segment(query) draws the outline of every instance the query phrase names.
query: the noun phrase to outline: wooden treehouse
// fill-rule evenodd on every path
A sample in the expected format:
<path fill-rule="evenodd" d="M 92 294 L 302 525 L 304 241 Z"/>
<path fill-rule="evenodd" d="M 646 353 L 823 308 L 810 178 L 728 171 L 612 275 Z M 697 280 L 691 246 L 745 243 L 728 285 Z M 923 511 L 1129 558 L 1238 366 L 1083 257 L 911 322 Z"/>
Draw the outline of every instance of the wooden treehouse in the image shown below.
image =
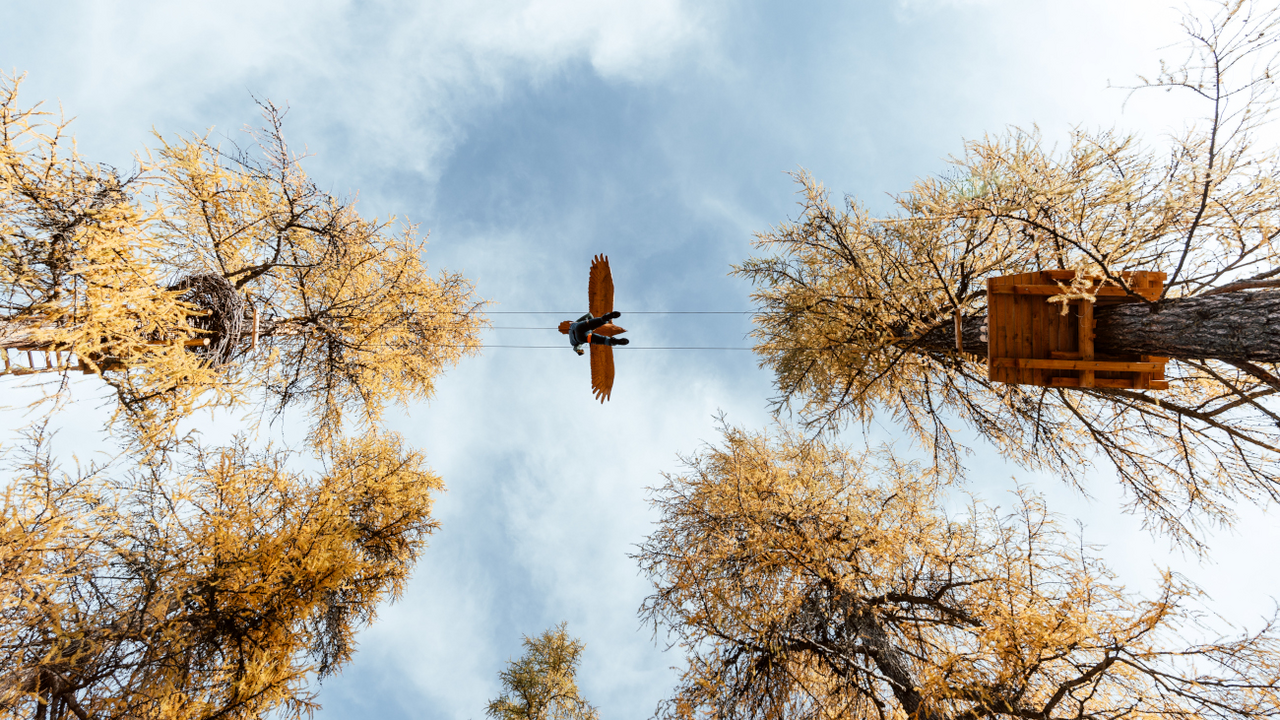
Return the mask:
<path fill-rule="evenodd" d="M 91 374 L 95 372 L 91 366 L 72 351 L 41 346 L 19 346 L 15 347 L 0 347 L 0 376 L 18 376 L 42 373 L 63 373 L 75 371 Z M 94 358 L 99 370 L 123 370 L 126 366 L 119 361 L 95 356 Z M 206 338 L 197 338 L 178 342 L 188 348 L 200 348 L 208 345 L 210 341 Z M 163 345 L 168 343 L 152 342 L 151 345 Z"/>
<path fill-rule="evenodd" d="M 1151 389 L 1160 390 L 1169 388 L 1163 373 L 1167 358 L 1143 355 L 1101 355 L 1094 351 L 1095 326 L 1094 307 L 1137 301 L 1120 287 L 1099 285 L 1100 280 L 1094 280 L 1091 292 L 1096 292 L 1095 302 L 1071 298 L 1065 316 L 1060 302 L 1047 302 L 1048 297 L 1065 294 L 1062 284 L 1069 285 L 1077 275 L 1074 270 L 1049 270 L 988 279 L 988 376 L 991 381 L 1052 387 Z M 1119 274 L 1141 298 L 1153 301 L 1160 297 L 1166 273 L 1138 271 Z"/>
<path fill-rule="evenodd" d="M 255 306 L 250 306 L 229 281 L 217 274 L 202 274 L 187 277 L 166 289 L 183 291 L 178 299 L 192 306 L 187 318 L 188 328 L 177 328 L 177 338 L 138 337 L 135 341 L 155 347 L 179 345 L 202 356 L 207 361 L 216 365 L 228 364 L 240 352 L 238 348 L 244 339 L 249 340 L 248 353 L 257 349 L 260 331 L 259 309 Z M 36 330 L 49 319 L 41 315 L 26 315 L 19 317 L 0 317 L 0 376 L 17 376 L 44 373 L 118 371 L 127 369 L 127 362 L 119 358 L 95 352 L 82 359 L 69 345 L 41 340 Z"/>
<path fill-rule="evenodd" d="M 0 375 L 25 375 L 46 372 L 64 372 L 75 370 L 92 373 L 87 364 L 80 360 L 71 352 L 55 350 L 51 351 L 41 347 L 18 347 L 16 348 L 0 348 L 0 360 L 4 361 L 0 371 Z"/>

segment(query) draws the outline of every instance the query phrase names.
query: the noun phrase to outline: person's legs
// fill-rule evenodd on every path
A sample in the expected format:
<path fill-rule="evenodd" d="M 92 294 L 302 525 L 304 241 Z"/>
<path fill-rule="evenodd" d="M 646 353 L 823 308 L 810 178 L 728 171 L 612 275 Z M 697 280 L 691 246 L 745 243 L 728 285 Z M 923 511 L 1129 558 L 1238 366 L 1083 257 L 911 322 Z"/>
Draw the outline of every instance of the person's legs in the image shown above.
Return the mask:
<path fill-rule="evenodd" d="M 585 332 L 589 332 L 597 329 L 608 323 L 613 319 L 620 317 L 621 313 L 615 311 L 607 314 L 602 317 L 592 319 L 581 326 Z"/>
<path fill-rule="evenodd" d="M 590 342 L 593 344 L 615 346 L 629 344 L 629 340 L 625 338 L 613 338 L 595 334 L 590 335 Z"/>

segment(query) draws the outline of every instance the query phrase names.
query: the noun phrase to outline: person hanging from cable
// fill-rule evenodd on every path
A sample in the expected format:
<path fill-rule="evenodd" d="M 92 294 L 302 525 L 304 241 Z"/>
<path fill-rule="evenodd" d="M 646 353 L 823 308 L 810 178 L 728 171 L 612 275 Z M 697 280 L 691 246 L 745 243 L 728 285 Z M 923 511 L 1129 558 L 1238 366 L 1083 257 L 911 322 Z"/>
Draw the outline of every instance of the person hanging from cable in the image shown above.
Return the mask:
<path fill-rule="evenodd" d="M 610 397 L 615 374 L 612 351 L 613 346 L 624 346 L 630 343 L 628 339 L 614 337 L 627 331 L 611 322 L 622 314 L 613 310 L 614 288 L 608 258 L 602 255 L 596 255 L 590 268 L 588 292 L 589 308 L 587 313 L 575 321 L 563 320 L 558 328 L 561 333 L 569 336 L 570 344 L 579 355 L 585 354 L 581 345 L 590 345 L 593 395 L 602 403 Z"/>
<path fill-rule="evenodd" d="M 611 346 L 628 344 L 629 340 L 625 338 L 615 338 L 606 334 L 611 328 L 615 332 L 625 332 L 620 327 L 612 325 L 611 320 L 620 317 L 621 313 L 614 311 L 596 319 L 590 312 L 584 315 L 575 321 L 562 321 L 558 328 L 560 332 L 569 336 L 570 342 L 575 352 L 580 355 L 585 354 L 582 345 L 594 344 Z M 613 326 L 601 332 L 593 332 L 607 325 Z"/>

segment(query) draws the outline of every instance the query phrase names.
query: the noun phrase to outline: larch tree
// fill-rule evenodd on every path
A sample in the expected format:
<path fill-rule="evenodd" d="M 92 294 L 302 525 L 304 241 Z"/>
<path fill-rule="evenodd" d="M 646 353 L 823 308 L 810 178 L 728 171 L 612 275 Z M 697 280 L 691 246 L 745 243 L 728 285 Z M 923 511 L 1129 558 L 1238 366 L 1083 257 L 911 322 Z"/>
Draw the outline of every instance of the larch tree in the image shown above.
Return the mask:
<path fill-rule="evenodd" d="M 118 390 L 126 405 L 139 410 L 163 404 L 180 413 L 192 410 L 196 403 L 193 393 L 181 389 L 195 387 L 221 389 L 214 371 L 187 344 L 203 341 L 192 322 L 198 309 L 182 299 L 183 292 L 169 288 L 165 271 L 148 261 L 164 241 L 146 228 L 156 219 L 133 200 L 140 181 L 137 176 L 123 177 L 114 169 L 85 162 L 75 151 L 64 122 L 49 124 L 47 113 L 17 105 L 17 80 L 0 76 L 0 352 L 4 353 L 1 374 L 16 375 L 50 367 L 61 374 L 55 398 L 65 389 L 66 372 L 73 369 L 97 372 Z M 25 367 L 9 350 L 43 355 L 43 364 L 32 356 Z"/>
<path fill-rule="evenodd" d="M 774 438 L 730 428 L 722 445 L 705 448 L 654 492 L 660 519 L 637 556 L 654 589 L 641 608 L 644 617 L 685 651 L 688 660 L 673 695 L 660 706 L 657 717 L 735 719 L 997 720 L 1258 719 L 1280 715 L 1280 638 L 1272 621 L 1259 630 L 1223 636 L 1205 625 L 1196 587 L 1165 571 L 1156 594 L 1146 600 L 1127 591 L 1081 541 L 1064 533 L 1038 497 L 1022 491 L 1012 514 L 975 503 L 957 516 L 943 510 L 939 479 L 932 469 L 902 463 L 886 451 L 858 454 L 789 433 Z"/>
<path fill-rule="evenodd" d="M 525 654 L 519 659 L 510 661 L 507 669 L 499 673 L 504 692 L 487 706 L 487 715 L 498 720 L 598 720 L 598 711 L 580 695 L 575 678 L 584 644 L 567 634 L 564 622 L 534 638 L 524 637 Z"/>
<path fill-rule="evenodd" d="M 1280 227 L 1280 155 L 1254 141 L 1274 102 L 1275 44 L 1280 37 L 1278 12 L 1238 0 L 1226 0 L 1212 20 L 1185 19 L 1191 50 L 1185 62 L 1138 86 L 1191 92 L 1206 103 L 1207 118 L 1173 137 L 1165 153 L 1149 151 L 1134 136 L 1076 129 L 1062 153 L 1044 147 L 1037 132 L 1014 131 L 968 143 L 948 175 L 921 180 L 895 199 L 897 211 L 877 218 L 851 198 L 840 208 L 812 176 L 799 172 L 800 216 L 758 235 L 760 254 L 735 269 L 755 284 L 757 353 L 776 374 L 777 410 L 792 409 L 811 430 L 833 428 L 885 412 L 910 431 L 941 467 L 962 476 L 965 445 L 949 424 L 958 421 L 1021 465 L 1052 471 L 1081 486 L 1099 462 L 1114 469 L 1129 495 L 1157 530 L 1193 547 L 1204 523 L 1231 523 L 1233 501 L 1280 499 L 1280 266 L 1276 257 Z M 1095 387 L 1074 389 L 1009 385 L 987 380 L 986 278 L 1042 270 L 1072 270 L 1080 282 L 1064 285 L 1061 300 L 1095 297 L 1081 288 L 1095 280 L 1126 293 L 1133 302 L 1097 308 L 1096 351 L 1104 355 L 1146 354 L 1170 357 L 1168 391 Z M 1166 272 L 1163 295 L 1149 302 L 1126 281 L 1128 271 Z"/>
<path fill-rule="evenodd" d="M 469 281 L 455 273 L 428 274 L 416 228 L 361 218 L 352 202 L 318 189 L 284 141 L 283 110 L 262 102 L 266 124 L 248 148 L 223 149 L 201 135 L 161 141 L 157 152 L 141 157 L 139 173 L 128 178 L 80 159 L 67 138 L 65 122 L 49 124 L 46 114 L 17 105 L 17 80 L 7 80 L 0 89 L 0 289 L 0 346 L 75 356 L 76 368 L 95 373 L 117 388 L 121 407 L 145 433 L 154 433 L 201 404 L 232 404 L 248 396 L 265 401 L 274 413 L 296 404 L 311 412 L 311 439 L 319 444 L 339 435 L 345 417 L 369 425 L 390 405 L 429 397 L 436 377 L 466 354 L 477 352 L 483 317 Z"/>
<path fill-rule="evenodd" d="M 333 444 L 322 473 L 289 470 L 287 452 L 249 450 L 244 443 L 213 450 L 189 449 L 183 468 L 173 465 L 175 453 L 120 473 L 110 467 L 89 467 L 73 474 L 61 472 L 50 457 L 47 437 L 37 432 L 12 460 L 16 478 L 6 489 L 0 522 L 0 717 L 27 720 L 146 718 L 153 719 L 303 717 L 318 707 L 309 680 L 335 672 L 352 657 L 355 630 L 371 621 L 379 602 L 399 597 L 418 554 L 437 525 L 430 515 L 433 495 L 443 487 L 418 452 L 404 448 L 394 434 L 376 434 Z"/>

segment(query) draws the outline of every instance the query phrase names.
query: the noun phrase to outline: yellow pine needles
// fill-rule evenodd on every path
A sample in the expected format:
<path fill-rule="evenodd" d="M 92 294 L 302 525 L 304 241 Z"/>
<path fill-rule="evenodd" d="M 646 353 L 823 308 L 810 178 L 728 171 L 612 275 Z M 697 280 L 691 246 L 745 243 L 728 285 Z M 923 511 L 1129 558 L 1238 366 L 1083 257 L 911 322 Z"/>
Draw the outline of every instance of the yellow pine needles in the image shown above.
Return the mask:
<path fill-rule="evenodd" d="M 1114 470 L 1135 505 L 1158 530 L 1195 549 L 1202 525 L 1231 524 L 1234 501 L 1277 497 L 1280 486 L 1280 410 L 1273 401 L 1280 388 L 1280 370 L 1270 363 L 1171 358 L 1169 391 L 1158 392 L 1097 388 L 1070 390 L 992 383 L 986 379 L 985 342 L 977 340 L 986 312 L 986 278 L 1046 269 L 1069 269 L 1126 289 L 1122 271 L 1148 270 L 1168 273 L 1165 300 L 1196 298 L 1227 292 L 1280 290 L 1280 155 L 1256 146 L 1255 131 L 1272 108 L 1280 13 L 1251 3 L 1225 2 L 1213 19 L 1185 21 L 1192 52 L 1187 66 L 1165 70 L 1142 87 L 1182 88 L 1204 97 L 1209 119 L 1173 138 L 1164 156 L 1143 149 L 1133 136 L 1077 129 L 1061 153 L 1043 147 L 1038 132 L 1015 130 L 969 142 L 950 176 L 923 179 L 895 199 L 896 217 L 876 218 L 852 199 L 844 208 L 831 204 L 827 190 L 808 173 L 798 173 L 800 216 L 757 235 L 760 254 L 735 269 L 755 284 L 757 353 L 776 374 L 776 409 L 795 409 L 806 426 L 817 431 L 891 415 L 948 473 L 962 478 L 967 450 L 958 426 L 981 436 L 1014 462 L 1055 473 L 1080 486 L 1099 465 Z M 956 349 L 957 315 L 967 340 L 963 352 Z M 1241 79 L 1232 74 L 1251 66 L 1255 75 Z"/>
<path fill-rule="evenodd" d="M 346 419 L 368 428 L 391 403 L 405 404 L 431 396 L 437 376 L 464 356 L 479 351 L 478 332 L 485 322 L 469 281 L 457 273 L 428 274 L 415 226 L 363 219 L 352 204 L 316 188 L 283 140 L 283 111 L 264 102 L 267 130 L 254 135 L 251 149 L 227 152 L 200 136 L 161 141 L 157 153 L 141 157 L 139 174 L 128 178 L 80 159 L 66 133 L 67 122 L 50 123 L 46 113 L 17 105 L 18 79 L 4 78 L 0 92 L 0 348 L 39 348 L 70 353 L 115 389 L 130 430 L 154 445 L 168 441 L 177 422 L 202 405 L 240 406 L 250 398 L 277 412 L 298 404 L 312 416 L 310 439 L 319 445 L 339 436 Z M 227 307 L 203 307 L 179 287 L 182 280 L 214 277 L 236 301 Z M 219 338 L 205 326 L 217 314 L 242 330 L 228 338 Z M 230 344 L 219 356 L 189 346 L 206 338 Z M 66 397 L 66 379 L 55 384 L 54 397 Z"/>
<path fill-rule="evenodd" d="M 581 697 L 574 677 L 585 645 L 567 634 L 565 622 L 532 638 L 525 636 L 522 642 L 526 652 L 520 659 L 509 661 L 507 669 L 499 674 L 504 689 L 502 695 L 489 703 L 485 714 L 496 720 L 598 720 L 599 712 Z"/>
<path fill-rule="evenodd" d="M 17 107 L 17 80 L 0 80 L 0 346 L 23 348 L 45 348 L 75 355 L 86 369 L 100 374 L 112 368 L 129 367 L 131 372 L 105 376 L 121 395 L 120 409 L 135 415 L 135 427 L 151 425 L 167 426 L 175 416 L 193 411 L 203 390 L 216 390 L 205 402 L 227 401 L 214 370 L 203 363 L 182 344 L 200 336 L 188 321 L 198 309 L 179 299 L 180 292 L 166 290 L 166 272 L 147 259 L 160 253 L 165 239 L 147 231 L 156 216 L 142 210 L 128 194 L 135 179 L 122 179 L 113 170 L 89 164 L 77 156 L 66 134 L 67 122 L 47 124 L 47 112 Z"/>
<path fill-rule="evenodd" d="M 962 720 L 1029 718 L 1075 720 L 1163 717 L 1264 718 L 1279 714 L 1277 637 L 1271 623 L 1259 631 L 1197 644 L 1184 637 L 1198 626 L 1197 588 L 1166 572 L 1156 597 L 1147 600 L 1125 591 L 1103 564 L 1064 532 L 1037 496 L 1022 491 L 1008 516 L 975 503 L 958 516 L 944 512 L 937 474 L 899 460 L 886 450 L 858 454 L 785 432 L 774 438 L 729 427 L 721 445 L 705 448 L 654 492 L 660 523 L 636 556 L 655 589 L 642 607 L 642 616 L 675 639 L 688 658 L 675 692 L 659 711 L 660 717 L 827 718 Z"/>
<path fill-rule="evenodd" d="M 47 439 L 37 433 L 24 451 L 17 483 L 8 489 L 0 535 L 0 590 L 7 599 L 0 616 L 0 717 L 30 718 L 40 701 L 53 710 L 93 718 L 256 718 L 271 710 L 296 718 L 316 709 L 308 675 L 333 673 L 352 657 L 354 631 L 372 621 L 378 602 L 399 597 L 418 553 L 437 524 L 430 516 L 433 496 L 443 485 L 425 466 L 420 452 L 405 449 L 396 435 L 377 433 L 333 445 L 323 473 L 311 475 L 286 469 L 287 452 L 251 451 L 241 442 L 227 448 L 189 453 L 187 472 L 155 464 L 120 475 L 96 467 L 72 476 L 60 472 L 47 456 Z"/>

